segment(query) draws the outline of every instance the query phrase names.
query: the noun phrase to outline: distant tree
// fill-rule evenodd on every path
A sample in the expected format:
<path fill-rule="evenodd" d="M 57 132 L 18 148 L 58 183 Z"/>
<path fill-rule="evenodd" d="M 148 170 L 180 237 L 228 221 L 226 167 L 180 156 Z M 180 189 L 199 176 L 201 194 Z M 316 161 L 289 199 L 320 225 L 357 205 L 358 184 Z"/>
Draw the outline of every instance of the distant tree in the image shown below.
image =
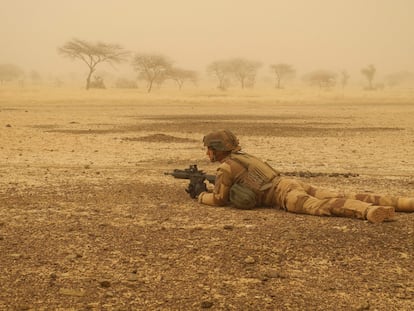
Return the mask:
<path fill-rule="evenodd" d="M 294 76 L 295 72 L 295 71 L 292 66 L 288 64 L 281 63 L 279 64 L 274 64 L 270 65 L 270 70 L 274 73 L 276 82 L 275 84 L 275 88 L 280 89 L 281 87 L 281 83 L 282 79 Z"/>
<path fill-rule="evenodd" d="M 169 78 L 176 82 L 180 90 L 182 89 L 184 82 L 189 81 L 195 83 L 197 82 L 197 74 L 195 71 L 182 69 L 178 68 L 173 68 L 169 70 L 168 74 L 168 78 Z"/>
<path fill-rule="evenodd" d="M 343 90 L 348 83 L 348 79 L 349 81 L 350 75 L 346 72 L 348 71 L 342 70 L 340 74 L 341 74 L 341 78 L 340 82 Z"/>
<path fill-rule="evenodd" d="M 362 69 L 361 70 L 362 75 L 364 75 L 368 81 L 368 88 L 369 90 L 373 90 L 373 80 L 375 76 L 376 72 L 376 70 L 375 66 L 371 64 L 366 67 Z"/>
<path fill-rule="evenodd" d="M 58 52 L 64 56 L 73 59 L 79 59 L 87 65 L 89 70 L 86 80 L 86 89 L 88 90 L 91 85 L 91 78 L 98 64 L 103 63 L 116 64 L 126 60 L 129 53 L 120 46 L 115 44 L 109 44 L 101 42 L 93 43 L 78 39 L 72 39 L 64 44 L 63 46 L 58 48 Z"/>
<path fill-rule="evenodd" d="M 7 81 L 8 81 L 16 80 L 24 75 L 23 70 L 19 67 L 13 64 L 0 64 L 0 84 L 2 84 Z"/>
<path fill-rule="evenodd" d="M 401 72 L 397 72 L 389 74 L 385 77 L 386 84 L 390 87 L 394 87 L 408 82 L 410 81 L 414 81 L 414 73 L 407 71 L 399 71 Z"/>
<path fill-rule="evenodd" d="M 236 58 L 228 60 L 228 69 L 235 79 L 235 80 L 239 82 L 242 89 L 246 87 L 253 87 L 258 70 L 262 65 L 258 62 L 240 58 Z"/>
<path fill-rule="evenodd" d="M 306 81 L 311 85 L 314 85 L 319 86 L 320 89 L 324 89 L 322 88 L 328 89 L 336 85 L 336 74 L 332 72 L 324 70 L 319 70 L 310 73 L 305 76 L 304 79 Z"/>
<path fill-rule="evenodd" d="M 172 61 L 166 57 L 162 55 L 152 54 L 144 54 L 136 54 L 133 59 L 132 63 L 134 70 L 138 72 L 138 78 L 147 81 L 147 93 L 151 92 L 154 83 L 160 85 L 167 79 L 168 75 L 172 68 Z"/>
<path fill-rule="evenodd" d="M 127 78 L 125 78 L 121 77 L 116 80 L 115 85 L 116 88 L 122 88 L 126 89 L 131 88 L 129 89 L 134 89 L 138 88 L 137 82 L 134 80 Z"/>
<path fill-rule="evenodd" d="M 33 70 L 29 73 L 29 77 L 32 83 L 35 84 L 40 84 L 42 80 L 42 78 L 40 74 L 35 70 Z"/>
<path fill-rule="evenodd" d="M 226 90 L 230 85 L 230 75 L 231 73 L 228 62 L 223 60 L 218 60 L 220 61 L 215 61 L 208 65 L 207 68 L 207 72 L 208 74 L 217 78 L 218 82 L 217 88 L 221 90 Z"/>

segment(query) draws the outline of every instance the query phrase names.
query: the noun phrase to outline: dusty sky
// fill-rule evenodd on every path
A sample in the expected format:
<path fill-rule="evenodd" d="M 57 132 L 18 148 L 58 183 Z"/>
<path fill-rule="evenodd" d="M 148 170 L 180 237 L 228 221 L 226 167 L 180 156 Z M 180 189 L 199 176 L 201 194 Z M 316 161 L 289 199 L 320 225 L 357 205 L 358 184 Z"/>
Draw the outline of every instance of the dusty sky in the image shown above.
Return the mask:
<path fill-rule="evenodd" d="M 378 74 L 404 70 L 414 71 L 414 0 L 188 0 L 0 0 L 0 63 L 13 63 L 29 71 L 49 72 L 82 71 L 84 66 L 64 58 L 56 53 L 57 47 L 74 37 L 86 40 L 117 43 L 134 52 L 153 52 L 165 54 L 175 61 L 176 66 L 188 69 L 203 70 L 213 60 L 234 57 L 241 57 L 262 62 L 266 68 L 269 64 L 282 62 L 292 64 L 300 74 L 317 69 L 357 71 L 371 63 L 377 67 Z"/>

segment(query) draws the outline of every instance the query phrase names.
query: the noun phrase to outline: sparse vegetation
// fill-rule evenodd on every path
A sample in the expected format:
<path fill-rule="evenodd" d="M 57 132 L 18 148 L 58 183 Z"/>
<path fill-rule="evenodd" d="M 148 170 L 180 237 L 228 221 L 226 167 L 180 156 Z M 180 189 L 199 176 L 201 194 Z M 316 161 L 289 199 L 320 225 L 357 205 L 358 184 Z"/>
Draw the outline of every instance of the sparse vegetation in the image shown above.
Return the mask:
<path fill-rule="evenodd" d="M 88 73 L 86 79 L 86 89 L 92 88 L 104 88 L 103 80 L 100 84 L 95 80 L 94 75 L 103 79 L 116 88 L 137 88 L 137 81 L 132 81 L 109 79 L 110 73 L 106 72 L 108 76 L 103 76 L 101 71 L 97 75 L 97 66 L 102 63 L 107 63 L 111 65 L 118 64 L 129 59 L 130 52 L 118 45 L 99 42 L 95 43 L 77 39 L 73 39 L 58 48 L 58 52 L 63 56 L 79 60 L 88 66 Z M 137 74 L 137 79 L 145 81 L 147 93 L 151 92 L 156 85 L 160 89 L 168 79 L 173 81 L 181 91 L 185 83 L 189 82 L 202 87 L 207 83 L 203 81 L 204 77 L 194 70 L 175 67 L 172 60 L 167 56 L 160 54 L 136 53 L 131 62 L 132 67 Z M 261 62 L 240 58 L 232 58 L 210 62 L 206 68 L 207 75 L 215 79 L 219 90 L 226 91 L 232 86 L 238 86 L 242 89 L 254 87 L 258 81 L 264 81 L 269 84 L 270 78 L 265 76 L 258 80 L 259 70 L 262 66 Z M 373 82 L 377 75 L 377 68 L 372 64 L 360 69 L 361 73 L 369 83 L 363 89 L 370 90 L 383 90 L 387 87 L 396 87 L 401 86 L 414 87 L 414 73 L 407 71 L 394 72 L 384 76 L 382 81 Z M 303 75 L 302 81 L 309 85 L 318 87 L 322 89 L 333 89 L 336 85 L 344 90 L 349 84 L 350 74 L 345 69 L 337 73 L 330 70 L 317 70 Z M 292 64 L 278 63 L 267 66 L 273 75 L 274 89 L 282 89 L 285 82 L 296 77 L 297 73 Z M 0 68 L 0 83 L 19 79 L 19 86 L 26 85 L 23 72 L 17 65 L 3 64 Z M 48 82 L 52 81 L 53 85 L 61 87 L 68 84 L 73 85 L 76 75 L 72 72 L 66 77 L 62 75 L 56 76 L 51 80 L 49 75 Z M 46 81 L 38 71 L 32 70 L 27 77 L 33 86 Z M 295 81 L 296 86 L 300 81 Z M 352 84 L 356 86 L 357 81 Z"/>
<path fill-rule="evenodd" d="M 414 82 L 414 74 L 413 72 L 405 71 L 399 71 L 401 72 L 397 72 L 389 74 L 385 77 L 385 83 L 390 87 L 395 87 L 413 82 Z"/>
<path fill-rule="evenodd" d="M 197 72 L 192 70 L 188 70 L 177 68 L 172 68 L 168 71 L 167 75 L 169 79 L 171 79 L 176 82 L 176 83 L 180 90 L 181 90 L 185 82 L 191 82 L 195 84 L 197 83 Z"/>
<path fill-rule="evenodd" d="M 247 88 L 251 88 L 254 86 L 259 68 L 261 67 L 261 63 L 256 61 L 249 60 L 241 58 L 235 58 L 227 61 L 228 63 L 227 67 L 230 73 L 233 77 L 239 84 L 242 89 Z"/>
<path fill-rule="evenodd" d="M 217 88 L 223 91 L 227 89 L 230 85 L 230 73 L 231 75 L 230 69 L 228 65 L 228 62 L 223 60 L 219 60 L 213 62 L 207 66 L 207 73 L 217 79 Z"/>
<path fill-rule="evenodd" d="M 374 90 L 373 82 L 376 72 L 376 68 L 375 66 L 371 64 L 366 67 L 361 69 L 361 72 L 363 76 L 367 79 L 368 83 L 367 90 Z"/>
<path fill-rule="evenodd" d="M 167 57 L 163 55 L 155 54 L 149 54 L 139 53 L 134 56 L 132 63 L 134 69 L 138 74 L 138 78 L 147 82 L 147 92 L 150 93 L 153 87 L 154 83 L 161 86 L 168 77 L 168 73 L 172 70 L 173 62 Z"/>
<path fill-rule="evenodd" d="M 105 89 L 106 87 L 103 78 L 101 76 L 97 76 L 95 75 L 93 79 L 94 80 L 90 82 L 90 88 L 101 89 Z"/>
<path fill-rule="evenodd" d="M 248 88 L 252 88 L 256 82 L 256 78 L 258 70 L 261 66 L 261 63 L 254 61 L 241 58 L 234 58 L 232 59 L 215 61 L 208 65 L 207 70 L 209 74 L 217 79 L 218 83 L 217 88 L 221 90 L 226 90 L 231 84 L 232 80 L 236 82 L 240 85 L 241 89 Z"/>
<path fill-rule="evenodd" d="M 292 65 L 281 63 L 277 64 L 274 64 L 270 65 L 270 69 L 274 75 L 275 77 L 275 87 L 276 89 L 280 89 L 282 88 L 281 83 L 281 81 L 287 78 L 293 77 L 295 74 L 295 70 L 294 70 Z"/>
<path fill-rule="evenodd" d="M 16 65 L 12 64 L 0 64 L 0 84 L 2 84 L 7 81 L 17 80 L 18 78 L 22 77 L 24 73 L 22 69 Z"/>
<path fill-rule="evenodd" d="M 337 75 L 333 72 L 326 70 L 318 70 L 310 73 L 304 76 L 304 80 L 313 86 L 317 86 L 321 89 L 330 89 L 335 86 L 336 82 Z"/>
<path fill-rule="evenodd" d="M 343 70 L 342 72 L 341 70 L 340 77 L 340 81 L 342 89 L 343 89 L 347 86 L 350 76 L 347 71 Z"/>
<path fill-rule="evenodd" d="M 115 88 L 128 89 L 134 89 L 138 88 L 138 85 L 136 81 L 132 79 L 126 78 L 118 78 L 115 83 Z"/>
<path fill-rule="evenodd" d="M 99 64 L 103 63 L 116 64 L 125 61 L 129 53 L 123 49 L 120 45 L 100 42 L 94 43 L 78 39 L 72 39 L 64 44 L 63 46 L 58 48 L 58 52 L 64 56 L 72 59 L 76 59 L 80 60 L 88 66 L 89 71 L 86 80 L 86 89 L 88 90 L 91 85 L 91 78 L 96 69 Z"/>

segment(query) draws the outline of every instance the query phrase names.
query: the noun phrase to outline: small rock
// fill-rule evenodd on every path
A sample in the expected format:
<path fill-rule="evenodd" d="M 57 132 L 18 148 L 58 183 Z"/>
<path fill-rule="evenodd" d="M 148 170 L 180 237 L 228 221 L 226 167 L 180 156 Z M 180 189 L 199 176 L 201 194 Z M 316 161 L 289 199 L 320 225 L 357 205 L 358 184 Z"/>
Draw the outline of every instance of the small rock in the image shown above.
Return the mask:
<path fill-rule="evenodd" d="M 61 288 L 59 291 L 59 293 L 66 296 L 83 297 L 85 294 L 86 293 L 82 290 L 73 289 L 65 288 Z"/>
<path fill-rule="evenodd" d="M 234 226 L 232 225 L 225 225 L 222 227 L 226 230 L 233 230 Z"/>
<path fill-rule="evenodd" d="M 11 257 L 15 259 L 19 259 L 22 258 L 22 254 L 16 253 L 12 253 L 14 254 L 10 254 L 10 258 Z"/>
<path fill-rule="evenodd" d="M 269 278 L 286 278 L 286 276 L 283 272 L 276 270 L 270 270 L 266 272 L 265 271 L 264 277 Z"/>
<path fill-rule="evenodd" d="M 93 303 L 89 303 L 86 305 L 86 309 L 89 310 L 98 310 L 99 308 L 100 303 L 98 302 L 91 302 Z"/>
<path fill-rule="evenodd" d="M 13 127 L 9 124 L 6 124 L 6 127 Z"/>
<path fill-rule="evenodd" d="M 369 310 L 370 308 L 370 304 L 368 302 L 364 302 L 366 303 L 363 303 L 358 306 L 357 306 L 356 310 L 358 311 Z"/>
<path fill-rule="evenodd" d="M 106 280 L 103 280 L 99 281 L 100 286 L 104 288 L 109 288 L 111 285 L 110 281 Z"/>
<path fill-rule="evenodd" d="M 130 273 L 127 279 L 127 280 L 131 282 L 135 282 L 138 281 L 138 275 L 134 273 Z"/>
<path fill-rule="evenodd" d="M 210 308 L 213 306 L 213 302 L 211 301 L 203 301 L 201 304 L 201 308 L 205 309 Z"/>
<path fill-rule="evenodd" d="M 244 262 L 247 264 L 254 264 L 256 261 L 253 257 L 249 256 L 245 258 Z"/>
<path fill-rule="evenodd" d="M 159 208 L 160 208 L 164 209 L 168 207 L 168 204 L 166 203 L 161 203 L 160 205 L 159 203 Z"/>
<path fill-rule="evenodd" d="M 67 256 L 66 255 L 66 259 L 70 260 L 74 260 L 80 258 L 82 258 L 82 255 L 77 253 L 75 254 L 71 254 Z"/>
<path fill-rule="evenodd" d="M 411 256 L 407 253 L 401 252 L 400 254 L 400 258 L 403 259 L 409 259 L 410 257 Z"/>
<path fill-rule="evenodd" d="M 110 298 L 115 296 L 115 294 L 113 292 L 109 291 L 105 293 L 105 296 Z"/>

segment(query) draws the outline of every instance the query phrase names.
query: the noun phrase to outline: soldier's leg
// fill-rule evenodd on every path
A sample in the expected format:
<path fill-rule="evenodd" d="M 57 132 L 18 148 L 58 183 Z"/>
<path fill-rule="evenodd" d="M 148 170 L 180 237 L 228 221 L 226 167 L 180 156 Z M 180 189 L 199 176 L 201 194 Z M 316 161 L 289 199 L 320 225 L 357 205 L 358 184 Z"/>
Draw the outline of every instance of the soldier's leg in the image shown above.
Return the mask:
<path fill-rule="evenodd" d="M 397 212 L 414 212 L 414 198 L 402 197 L 397 197 L 381 195 L 377 194 L 361 193 L 353 194 L 346 195 L 346 197 L 358 200 L 365 202 L 372 203 L 375 205 L 384 205 L 393 206 Z"/>
<path fill-rule="evenodd" d="M 309 195 L 319 199 L 336 198 L 344 198 L 345 194 L 341 192 L 337 191 L 328 190 L 326 189 L 318 188 L 310 184 L 306 183 L 302 181 L 298 181 L 299 183 L 305 191 Z"/>
<path fill-rule="evenodd" d="M 370 203 L 364 202 L 358 200 L 334 197 L 332 198 L 319 199 L 307 193 L 300 182 L 293 179 L 281 179 L 276 189 L 276 197 L 278 205 L 290 212 L 322 216 L 332 216 L 349 217 L 363 219 L 368 219 L 369 221 L 377 223 L 387 219 L 391 219 L 394 215 L 394 208 L 387 206 L 374 206 Z"/>
<path fill-rule="evenodd" d="M 367 193 L 345 193 L 332 191 L 315 187 L 309 184 L 299 181 L 301 185 L 308 194 L 312 196 L 320 199 L 335 198 L 343 198 L 356 200 L 381 206 L 393 206 L 395 209 L 395 211 L 402 212 L 414 212 L 414 198 L 401 197 L 397 197 L 382 195 Z"/>

